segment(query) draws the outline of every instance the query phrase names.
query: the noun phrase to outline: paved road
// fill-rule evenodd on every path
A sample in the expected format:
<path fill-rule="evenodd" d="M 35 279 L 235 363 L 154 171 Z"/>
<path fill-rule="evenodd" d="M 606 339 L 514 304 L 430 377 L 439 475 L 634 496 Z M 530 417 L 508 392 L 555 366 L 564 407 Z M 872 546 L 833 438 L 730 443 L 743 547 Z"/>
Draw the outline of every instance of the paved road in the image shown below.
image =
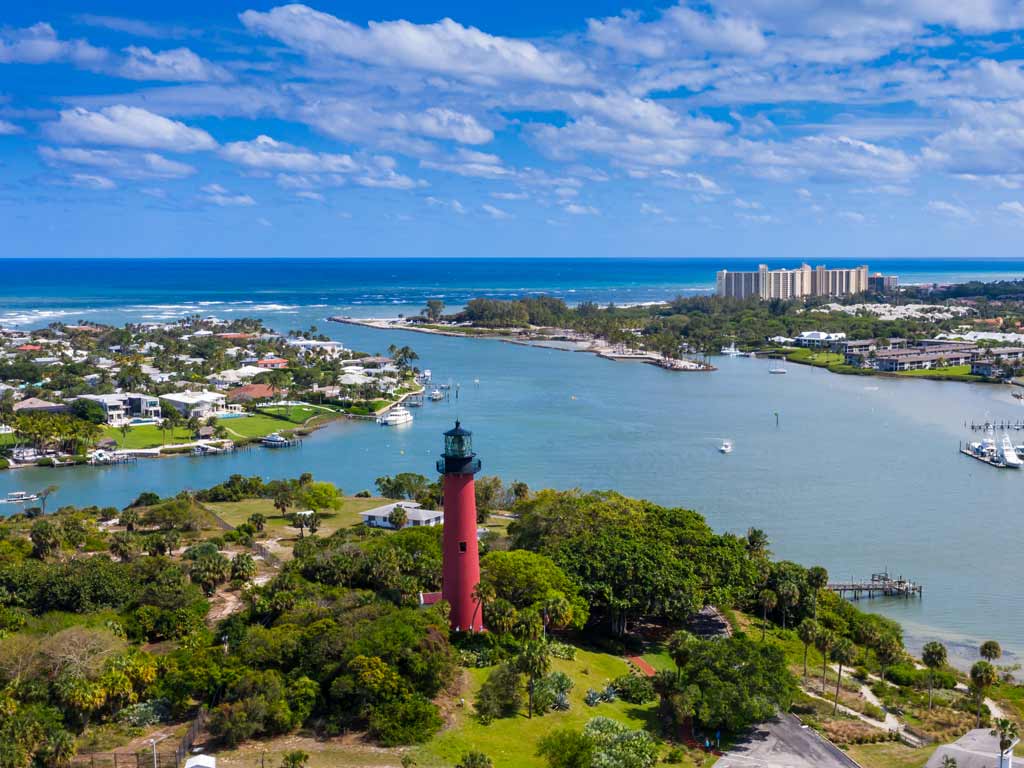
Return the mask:
<path fill-rule="evenodd" d="M 758 726 L 744 739 L 739 742 L 716 763 L 716 768 L 859 768 L 858 764 L 841 751 L 819 737 L 812 729 L 803 727 L 793 715 L 783 714 L 776 719 Z"/>

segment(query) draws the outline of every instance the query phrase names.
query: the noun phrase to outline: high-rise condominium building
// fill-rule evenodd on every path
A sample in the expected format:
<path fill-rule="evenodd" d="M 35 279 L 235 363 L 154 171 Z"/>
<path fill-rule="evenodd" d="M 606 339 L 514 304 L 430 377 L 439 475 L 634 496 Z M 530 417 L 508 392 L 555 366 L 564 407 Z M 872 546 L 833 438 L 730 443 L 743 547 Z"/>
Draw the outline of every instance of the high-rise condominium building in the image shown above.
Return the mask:
<path fill-rule="evenodd" d="M 736 272 L 722 270 L 717 273 L 716 287 L 718 296 L 735 298 L 788 299 L 810 296 L 848 296 L 868 291 L 868 267 L 864 266 L 848 269 L 829 269 L 824 266 L 812 268 L 805 263 L 800 268 L 769 270 L 767 265 L 759 265 L 758 271 Z"/>

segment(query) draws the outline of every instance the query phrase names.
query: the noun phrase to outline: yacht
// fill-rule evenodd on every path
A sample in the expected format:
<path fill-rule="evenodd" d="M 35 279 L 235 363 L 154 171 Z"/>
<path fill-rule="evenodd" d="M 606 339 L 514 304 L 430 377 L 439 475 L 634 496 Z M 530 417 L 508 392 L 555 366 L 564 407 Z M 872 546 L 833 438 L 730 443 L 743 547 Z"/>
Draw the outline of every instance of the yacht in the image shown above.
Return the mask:
<path fill-rule="evenodd" d="M 412 422 L 413 420 L 413 415 L 408 409 L 402 406 L 397 406 L 386 413 L 378 420 L 381 425 L 386 426 L 396 426 Z"/>
<path fill-rule="evenodd" d="M 444 399 L 444 395 L 440 389 L 434 388 L 430 394 L 430 399 L 433 401 L 440 401 Z"/>
<path fill-rule="evenodd" d="M 724 454 L 728 454 L 732 453 L 733 449 L 733 444 L 731 440 L 725 439 L 727 440 L 723 440 L 719 448 L 720 453 Z"/>
<path fill-rule="evenodd" d="M 721 347 L 720 353 L 732 357 L 736 357 L 741 355 L 741 353 L 736 347 L 735 342 L 733 342 L 727 347 Z"/>
<path fill-rule="evenodd" d="M 432 374 L 431 369 L 424 369 L 422 372 L 421 377 L 423 381 L 428 382 L 432 379 Z"/>
<path fill-rule="evenodd" d="M 787 373 L 787 369 L 781 365 L 779 366 L 770 368 L 768 373 L 778 375 Z"/>
<path fill-rule="evenodd" d="M 1008 435 L 1004 433 L 999 448 L 998 455 L 1004 466 L 1011 468 L 1019 469 L 1024 464 L 1015 449 Z"/>

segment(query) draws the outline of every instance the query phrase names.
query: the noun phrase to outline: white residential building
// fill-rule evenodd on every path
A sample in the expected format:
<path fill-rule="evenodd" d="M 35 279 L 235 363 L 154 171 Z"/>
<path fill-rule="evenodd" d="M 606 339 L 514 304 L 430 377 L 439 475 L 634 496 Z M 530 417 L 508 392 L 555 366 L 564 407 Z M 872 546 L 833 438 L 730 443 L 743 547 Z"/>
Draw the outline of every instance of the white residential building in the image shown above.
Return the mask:
<path fill-rule="evenodd" d="M 79 398 L 96 402 L 103 408 L 105 415 L 105 423 L 111 426 L 121 426 L 130 422 L 135 419 L 157 420 L 161 419 L 161 406 L 158 398 L 150 395 L 137 393 L 119 393 L 121 394 L 84 395 Z"/>
<path fill-rule="evenodd" d="M 218 388 L 225 388 L 238 385 L 246 382 L 261 374 L 266 373 L 266 369 L 256 366 L 246 365 L 236 369 L 230 369 L 213 374 L 208 375 L 205 379 Z"/>
<path fill-rule="evenodd" d="M 287 344 L 292 347 L 297 348 L 302 356 L 319 353 L 325 356 L 334 358 L 339 356 L 347 350 L 340 342 L 327 340 L 314 340 L 299 338 L 288 339 Z"/>
<path fill-rule="evenodd" d="M 402 507 L 406 515 L 406 524 L 402 527 L 434 526 L 443 524 L 443 511 L 425 510 L 419 503 L 412 501 L 401 501 L 388 504 L 359 513 L 367 526 L 386 528 L 396 528 L 390 521 L 390 516 L 396 507 Z"/>
<path fill-rule="evenodd" d="M 237 406 L 227 406 L 225 395 L 221 393 L 204 391 L 186 391 L 177 393 L 165 394 L 160 399 L 173 407 L 186 418 L 196 417 L 203 419 L 226 412 L 240 410 Z"/>

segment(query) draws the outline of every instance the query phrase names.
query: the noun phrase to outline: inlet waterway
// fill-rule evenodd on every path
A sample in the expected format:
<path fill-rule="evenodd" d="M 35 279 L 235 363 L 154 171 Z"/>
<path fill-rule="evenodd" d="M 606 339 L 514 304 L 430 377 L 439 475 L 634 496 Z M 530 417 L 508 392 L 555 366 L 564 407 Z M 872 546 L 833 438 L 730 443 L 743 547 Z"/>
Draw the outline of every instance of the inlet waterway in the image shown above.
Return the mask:
<path fill-rule="evenodd" d="M 59 485 L 51 504 L 123 505 L 144 489 L 164 494 L 210 486 L 235 473 L 275 478 L 310 472 L 351 492 L 373 487 L 375 477 L 405 471 L 431 475 L 442 432 L 458 417 L 472 430 L 485 473 L 528 482 L 531 487 L 605 489 L 699 510 L 717 530 L 743 533 L 752 525 L 768 531 L 776 557 L 826 566 L 835 579 L 863 579 L 882 569 L 920 581 L 926 586 L 921 600 L 863 600 L 862 606 L 902 621 L 912 648 L 931 638 L 943 638 L 965 659 L 979 640 L 997 638 L 1009 651 L 1024 655 L 1024 592 L 1020 591 L 1019 559 L 1024 539 L 1019 520 L 1024 472 L 1000 471 L 958 454 L 958 441 L 969 437 L 965 421 L 1024 419 L 1024 408 L 1005 387 L 836 375 L 803 366 L 790 366 L 787 376 L 768 375 L 768 361 L 721 358 L 715 374 L 673 373 L 649 365 L 606 361 L 590 354 L 524 346 L 483 339 L 463 339 L 324 323 L 327 309 L 304 307 L 300 313 L 267 321 L 285 330 L 318 322 L 320 329 L 354 349 L 382 351 L 391 343 L 412 345 L 438 382 L 460 383 L 459 398 L 418 408 L 413 425 L 387 429 L 370 422 L 336 421 L 290 451 L 253 449 L 218 457 L 161 459 L 108 468 L 28 469 L 0 473 L 0 493 Z M 716 450 L 723 437 L 736 443 L 731 456 Z"/>

